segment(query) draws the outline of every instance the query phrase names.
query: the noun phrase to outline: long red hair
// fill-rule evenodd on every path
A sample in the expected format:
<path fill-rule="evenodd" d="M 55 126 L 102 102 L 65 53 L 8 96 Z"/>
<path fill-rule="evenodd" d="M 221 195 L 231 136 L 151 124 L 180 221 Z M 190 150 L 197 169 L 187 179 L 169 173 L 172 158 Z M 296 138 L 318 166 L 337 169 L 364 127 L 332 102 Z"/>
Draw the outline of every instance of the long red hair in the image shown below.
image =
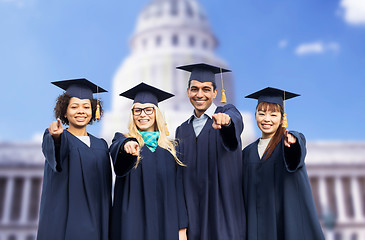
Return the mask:
<path fill-rule="evenodd" d="M 265 102 L 259 102 L 256 108 L 256 112 L 259 111 L 265 111 L 280 112 L 281 114 L 281 122 L 277 130 L 274 135 L 271 139 L 266 149 L 265 150 L 266 154 L 264 160 L 268 159 L 271 155 L 277 145 L 281 140 L 283 136 L 286 129 L 285 127 L 282 127 L 282 124 L 284 112 L 284 108 L 278 104 Z"/>

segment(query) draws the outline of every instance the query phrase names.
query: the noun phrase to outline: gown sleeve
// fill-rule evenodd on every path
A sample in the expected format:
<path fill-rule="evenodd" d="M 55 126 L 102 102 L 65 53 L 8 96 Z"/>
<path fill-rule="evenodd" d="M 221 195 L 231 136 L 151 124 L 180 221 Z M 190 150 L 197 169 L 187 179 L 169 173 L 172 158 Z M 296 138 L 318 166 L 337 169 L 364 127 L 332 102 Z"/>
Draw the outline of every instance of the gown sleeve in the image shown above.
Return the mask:
<path fill-rule="evenodd" d="M 295 172 L 299 169 L 303 167 L 306 154 L 306 140 L 303 134 L 295 131 L 290 131 L 289 133 L 293 135 L 297 140 L 297 142 L 289 147 L 284 147 L 284 154 L 285 158 L 284 158 L 286 169 L 289 172 Z"/>
<path fill-rule="evenodd" d="M 66 134 L 63 132 L 60 136 L 60 142 L 59 144 L 55 144 L 54 140 L 50 133 L 48 129 L 46 129 L 43 136 L 42 147 L 42 151 L 46 159 L 46 161 L 52 170 L 56 172 L 61 172 L 63 163 L 67 158 L 69 150 L 67 140 Z"/>
<path fill-rule="evenodd" d="M 229 126 L 223 127 L 220 129 L 220 133 L 223 141 L 223 145 L 226 149 L 228 151 L 232 151 L 236 150 L 239 145 L 240 147 L 240 137 L 243 130 L 243 122 L 242 117 L 240 113 L 233 105 L 229 104 L 225 106 L 224 105 L 222 113 L 223 112 L 230 116 L 231 120 L 231 122 Z"/>
<path fill-rule="evenodd" d="M 183 188 L 182 171 L 183 166 L 181 166 L 177 165 L 176 180 L 176 186 L 178 206 L 178 213 L 179 229 L 187 228 L 188 226 L 188 220 L 186 206 L 185 197 Z"/>
<path fill-rule="evenodd" d="M 137 157 L 127 153 L 124 150 L 124 145 L 129 141 L 134 141 L 138 142 L 137 139 L 133 138 L 127 138 L 122 134 L 118 132 L 117 132 L 114 137 L 112 141 L 112 143 L 109 150 L 111 155 L 112 161 L 113 161 L 114 171 L 117 176 L 125 176 L 134 166 L 137 160 Z"/>
<path fill-rule="evenodd" d="M 183 179 L 183 168 L 185 168 L 185 166 L 181 166 L 177 164 L 176 165 L 176 188 L 178 212 L 178 217 L 179 229 L 188 228 L 188 219 L 186 201 L 184 192 Z M 177 143 L 176 149 L 177 155 L 180 160 L 182 160 L 182 155 L 181 153 L 182 149 L 180 148 L 181 144 L 177 138 L 179 134 L 179 128 L 180 130 L 179 126 L 176 130 L 175 135 Z"/>

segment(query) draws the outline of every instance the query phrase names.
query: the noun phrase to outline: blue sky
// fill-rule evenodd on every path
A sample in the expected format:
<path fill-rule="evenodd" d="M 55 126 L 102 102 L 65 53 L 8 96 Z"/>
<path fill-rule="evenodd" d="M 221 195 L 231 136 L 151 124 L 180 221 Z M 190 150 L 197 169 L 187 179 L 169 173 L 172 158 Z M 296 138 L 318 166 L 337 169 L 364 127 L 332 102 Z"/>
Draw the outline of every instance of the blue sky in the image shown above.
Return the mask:
<path fill-rule="evenodd" d="M 253 100 L 244 99 L 243 96 L 267 86 L 277 87 L 303 95 L 287 102 L 286 108 L 288 115 L 289 128 L 303 132 L 309 140 L 365 140 L 365 129 L 362 125 L 365 118 L 365 2 L 361 0 L 224 0 L 197 0 L 208 15 L 213 31 L 220 42 L 216 53 L 226 61 L 233 71 L 236 84 L 236 104 L 239 109 L 253 112 L 256 104 Z M 51 85 L 50 81 L 66 79 L 84 76 L 110 90 L 114 74 L 122 61 L 129 53 L 128 41 L 134 30 L 138 14 L 151 0 L 130 1 L 56 0 L 0 0 L 0 79 L 3 91 L 0 97 L 2 115 L 0 119 L 0 141 L 24 141 L 31 140 L 35 134 L 43 132 L 53 119 L 53 109 L 59 90 Z M 112 109 L 110 100 L 107 95 L 103 97 L 106 110 Z M 90 130 L 98 136 L 99 126 L 95 125 Z"/>

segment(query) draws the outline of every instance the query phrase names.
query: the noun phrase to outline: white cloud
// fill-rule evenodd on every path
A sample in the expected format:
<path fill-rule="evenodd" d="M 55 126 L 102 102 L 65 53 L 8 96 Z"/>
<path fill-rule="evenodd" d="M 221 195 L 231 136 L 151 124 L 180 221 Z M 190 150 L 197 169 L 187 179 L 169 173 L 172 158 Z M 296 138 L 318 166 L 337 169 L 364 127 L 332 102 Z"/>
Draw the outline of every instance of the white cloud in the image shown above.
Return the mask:
<path fill-rule="evenodd" d="M 365 25 L 365 1 L 363 0 L 341 0 L 341 1 L 340 5 L 342 14 L 346 22 L 350 24 L 359 25 Z"/>
<path fill-rule="evenodd" d="M 281 40 L 278 44 L 279 48 L 283 48 L 287 47 L 288 43 L 289 42 L 285 39 Z"/>
<path fill-rule="evenodd" d="M 300 45 L 296 48 L 295 53 L 300 56 L 304 55 L 323 54 L 327 52 L 331 52 L 336 53 L 340 50 L 340 47 L 338 43 L 333 42 L 325 43 L 318 41 L 319 42 L 305 43 L 304 43 Z"/>
<path fill-rule="evenodd" d="M 41 132 L 37 132 L 36 134 L 35 132 L 31 140 L 31 141 L 37 143 L 42 143 L 43 135 L 43 133 Z"/>

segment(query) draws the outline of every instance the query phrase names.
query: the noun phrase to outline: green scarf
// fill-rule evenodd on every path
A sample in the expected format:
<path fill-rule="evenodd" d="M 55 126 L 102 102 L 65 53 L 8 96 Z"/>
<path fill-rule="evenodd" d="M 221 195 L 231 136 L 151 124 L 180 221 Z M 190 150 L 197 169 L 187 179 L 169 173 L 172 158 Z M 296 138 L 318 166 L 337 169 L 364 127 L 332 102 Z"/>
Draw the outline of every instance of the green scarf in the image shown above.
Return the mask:
<path fill-rule="evenodd" d="M 157 147 L 158 143 L 158 139 L 160 134 L 159 131 L 153 132 L 143 132 L 139 131 L 143 139 L 146 146 L 153 152 L 154 152 Z"/>

